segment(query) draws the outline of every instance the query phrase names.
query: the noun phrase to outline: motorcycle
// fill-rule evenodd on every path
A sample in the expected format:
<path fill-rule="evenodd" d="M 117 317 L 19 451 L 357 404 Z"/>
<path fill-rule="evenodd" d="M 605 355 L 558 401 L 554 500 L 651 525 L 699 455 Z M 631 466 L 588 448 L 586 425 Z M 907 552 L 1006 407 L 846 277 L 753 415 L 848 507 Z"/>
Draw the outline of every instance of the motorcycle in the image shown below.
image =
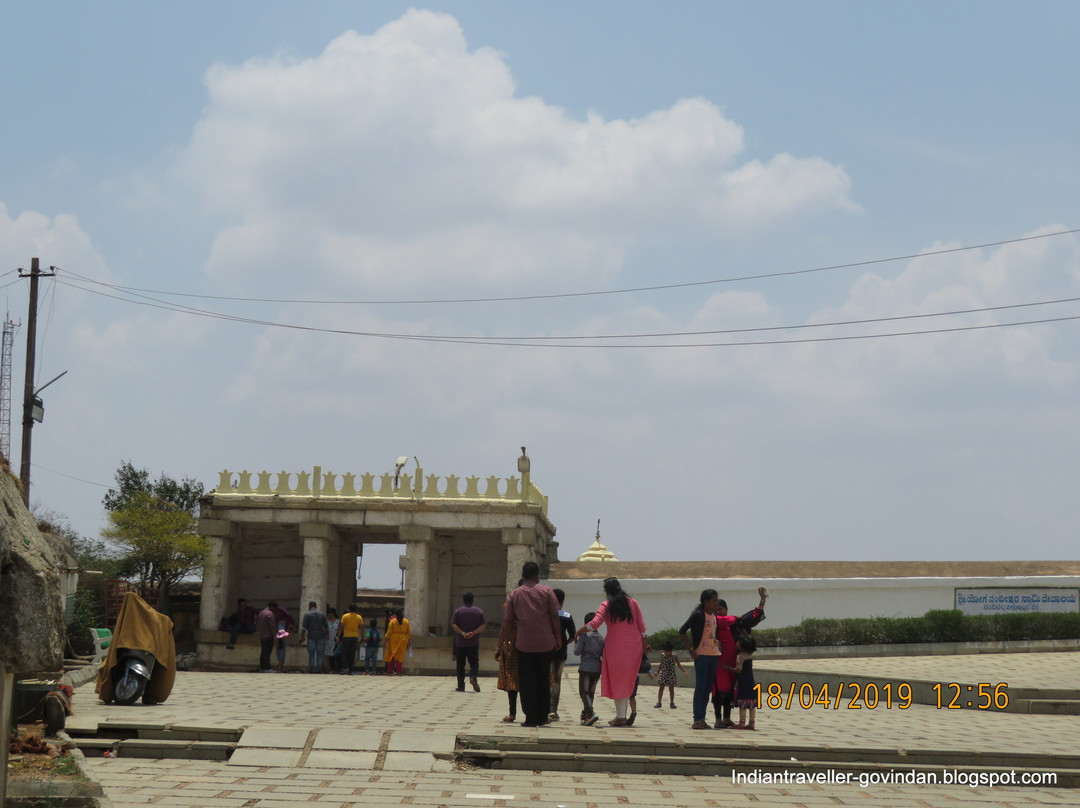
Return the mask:
<path fill-rule="evenodd" d="M 156 662 L 154 655 L 148 651 L 126 648 L 117 648 L 117 661 L 111 672 L 113 680 L 113 700 L 116 704 L 129 705 L 134 703 L 143 696 Z"/>
<path fill-rule="evenodd" d="M 99 698 L 106 704 L 130 705 L 141 699 L 144 705 L 160 704 L 168 698 L 175 680 L 175 648 L 172 619 L 156 611 L 134 592 L 127 592 L 124 597 L 113 633 L 112 644 L 98 671 L 95 690 Z"/>

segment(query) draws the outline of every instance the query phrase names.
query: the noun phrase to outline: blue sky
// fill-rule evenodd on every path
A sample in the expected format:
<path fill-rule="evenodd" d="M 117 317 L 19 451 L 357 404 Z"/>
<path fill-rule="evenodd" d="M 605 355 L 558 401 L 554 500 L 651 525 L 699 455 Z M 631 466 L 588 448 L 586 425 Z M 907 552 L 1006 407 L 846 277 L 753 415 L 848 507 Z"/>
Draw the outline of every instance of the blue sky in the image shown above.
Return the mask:
<path fill-rule="evenodd" d="M 35 429 L 32 502 L 68 516 L 76 530 L 94 535 L 102 523 L 101 495 L 121 460 L 214 484 L 220 469 L 385 471 L 399 454 L 418 455 L 429 474 L 512 475 L 518 445 L 529 445 L 535 482 L 549 495 L 564 559 L 583 552 L 600 517 L 605 539 L 623 559 L 1049 559 L 1075 556 L 1079 320 L 958 332 L 943 329 L 1080 315 L 1075 302 L 841 327 L 824 324 L 1048 302 L 1080 296 L 1080 240 L 1064 232 L 1080 226 L 1076 40 L 1080 10 L 1074 3 L 439 3 L 413 8 L 399 3 L 2 3 L 0 13 L 0 278 L 12 319 L 26 321 L 26 284 L 10 273 L 34 256 L 61 269 L 57 282 L 44 281 L 37 380 L 70 371 L 46 392 L 46 422 Z M 632 347 L 551 347 L 555 337 L 728 331 L 814 325 L 811 329 L 606 341 Z M 546 348 L 392 340 L 328 332 L 539 338 Z M 103 296 L 101 284 L 214 298 L 169 298 L 166 310 Z M 888 338 L 691 348 L 676 343 L 809 339 L 914 330 L 937 333 Z M 310 330 L 229 322 L 172 311 L 176 303 Z M 802 271 L 1020 239 L 1027 241 L 818 272 Z M 369 303 L 479 297 L 531 299 L 485 303 Z M 373 559 L 371 576 L 396 582 L 396 559 Z M 13 390 L 21 391 L 24 330 L 18 331 Z M 545 295 L 656 287 L 678 288 L 544 299 Z M 18 458 L 18 403 L 11 444 Z"/>

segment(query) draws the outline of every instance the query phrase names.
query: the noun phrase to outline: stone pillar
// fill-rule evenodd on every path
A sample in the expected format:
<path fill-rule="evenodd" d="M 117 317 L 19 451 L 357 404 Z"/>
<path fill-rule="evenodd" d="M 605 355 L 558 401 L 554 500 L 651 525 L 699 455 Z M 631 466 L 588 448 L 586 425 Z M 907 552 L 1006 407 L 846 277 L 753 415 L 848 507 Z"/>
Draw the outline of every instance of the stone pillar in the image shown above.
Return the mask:
<path fill-rule="evenodd" d="M 521 501 L 524 502 L 528 501 L 530 497 L 531 479 L 531 463 L 529 458 L 526 453 L 526 447 L 522 446 L 522 454 L 517 461 L 517 467 L 522 476 L 521 495 Z"/>
<path fill-rule="evenodd" d="M 340 616 L 348 606 L 356 600 L 357 592 L 356 568 L 358 555 L 362 554 L 362 546 L 351 540 L 344 541 L 336 536 L 337 540 L 329 543 L 328 557 L 334 559 L 328 570 L 328 583 L 330 587 L 327 596 L 328 602 L 336 608 Z"/>
<path fill-rule="evenodd" d="M 229 582 L 232 575 L 234 525 L 226 520 L 200 518 L 198 524 L 200 533 L 207 538 L 210 548 L 204 565 L 200 604 L 200 616 L 199 627 L 204 630 L 217 631 L 221 617 L 230 614 L 234 611 L 234 605 L 229 602 Z"/>
<path fill-rule="evenodd" d="M 399 529 L 399 535 L 406 545 L 405 606 L 405 616 L 409 620 L 414 634 L 420 636 L 426 635 L 427 627 L 432 624 L 429 608 L 430 568 L 431 547 L 434 537 L 434 531 L 431 527 L 415 525 L 402 525 Z"/>
<path fill-rule="evenodd" d="M 507 546 L 506 557 L 506 588 L 508 592 L 516 587 L 524 564 L 529 561 L 538 561 L 537 555 L 535 551 L 536 535 L 534 530 L 526 528 L 502 528 L 502 543 Z"/>
<path fill-rule="evenodd" d="M 460 604 L 460 593 L 454 593 L 454 554 L 452 549 L 441 541 L 429 551 L 431 571 L 434 573 L 432 590 L 434 594 L 433 600 L 429 603 L 433 617 L 431 623 L 436 626 L 437 636 L 452 636 L 452 631 L 449 626 L 450 618 L 453 612 L 454 604 Z"/>
<path fill-rule="evenodd" d="M 299 535 L 303 543 L 304 556 L 301 577 L 301 600 L 299 605 L 301 617 L 307 610 L 309 602 L 315 601 L 322 609 L 328 599 L 329 557 L 329 548 L 334 531 L 331 526 L 323 523 L 300 523 L 299 528 Z"/>

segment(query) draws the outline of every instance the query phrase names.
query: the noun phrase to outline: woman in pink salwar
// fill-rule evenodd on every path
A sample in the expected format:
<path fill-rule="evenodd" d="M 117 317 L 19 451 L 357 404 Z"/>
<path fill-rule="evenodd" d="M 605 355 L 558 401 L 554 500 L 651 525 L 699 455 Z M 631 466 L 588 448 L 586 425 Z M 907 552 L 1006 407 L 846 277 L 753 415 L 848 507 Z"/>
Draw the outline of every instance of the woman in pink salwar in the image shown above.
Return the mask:
<path fill-rule="evenodd" d="M 602 623 L 608 625 L 601 668 L 601 696 L 614 699 L 616 715 L 608 724 L 618 727 L 632 725 L 632 720 L 627 719 L 627 709 L 637 683 L 642 657 L 650 650 L 646 640 L 646 628 L 640 608 L 636 600 L 630 597 L 623 591 L 617 578 L 609 577 L 604 582 L 604 588 L 607 599 L 599 607 L 594 618 L 577 632 L 578 636 L 588 631 L 596 631 Z"/>

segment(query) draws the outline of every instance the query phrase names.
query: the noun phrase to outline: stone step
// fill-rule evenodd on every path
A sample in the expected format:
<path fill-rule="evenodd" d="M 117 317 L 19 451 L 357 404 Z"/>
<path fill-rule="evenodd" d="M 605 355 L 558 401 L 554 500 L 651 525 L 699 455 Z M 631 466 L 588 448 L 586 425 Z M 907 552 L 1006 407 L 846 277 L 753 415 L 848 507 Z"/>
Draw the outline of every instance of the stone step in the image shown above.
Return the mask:
<path fill-rule="evenodd" d="M 88 756 L 100 756 L 108 752 L 117 757 L 132 757 L 152 759 L 189 759 L 226 761 L 237 747 L 235 743 L 208 741 L 196 741 L 153 739 L 122 739 L 93 737 L 73 738 L 78 749 Z"/>
<path fill-rule="evenodd" d="M 902 785 L 908 783 L 947 783 L 951 774 L 953 783 L 970 785 L 973 777 L 981 778 L 982 785 L 1029 785 L 1062 788 L 1080 788 L 1080 769 L 1040 767 L 968 765 L 955 767 L 929 763 L 802 760 L 758 757 L 726 757 L 721 753 L 708 756 L 674 755 L 614 755 L 609 752 L 546 752 L 538 750 L 461 749 L 457 759 L 479 767 L 518 770 L 578 772 L 606 772 L 657 775 L 686 775 L 723 777 L 736 782 L 773 784 L 802 782 L 826 785 L 846 782 Z"/>
<path fill-rule="evenodd" d="M 921 764 L 943 766 L 975 766 L 1080 769 L 1080 754 L 1069 755 L 1019 751 L 994 753 L 944 749 L 905 750 L 894 747 L 833 747 L 752 742 L 701 741 L 697 742 L 652 742 L 641 740 L 598 739 L 594 741 L 566 738 L 508 738 L 504 736 L 471 735 L 460 738 L 465 751 L 543 752 L 568 755 L 595 754 L 617 757 L 621 756 L 709 759 L 763 759 L 829 762 L 857 762 L 872 760 L 889 765 Z M 724 735 L 729 731 L 722 731 L 713 735 Z"/>
<path fill-rule="evenodd" d="M 163 724 L 148 722 L 126 721 L 110 721 L 91 728 L 72 726 L 67 730 L 72 737 L 104 737 L 118 739 L 157 739 L 197 741 L 237 742 L 240 738 L 244 730 L 235 728 L 177 724 Z"/>
<path fill-rule="evenodd" d="M 237 746 L 242 730 L 229 728 L 141 722 L 109 722 L 100 724 L 95 729 L 71 727 L 68 732 L 76 746 L 88 756 L 98 756 L 108 753 L 123 757 L 217 760 L 227 761 Z"/>
<path fill-rule="evenodd" d="M 494 736 L 463 736 L 457 759 L 480 767 L 564 771 L 605 771 L 668 774 L 691 774 L 705 772 L 730 776 L 731 772 L 778 771 L 851 772 L 856 778 L 862 773 L 915 770 L 926 773 L 949 770 L 1032 774 L 1053 771 L 1061 787 L 1080 788 L 1080 756 L 1017 751 L 996 753 L 934 749 L 912 750 L 881 747 L 830 747 L 748 742 L 701 741 L 695 742 L 650 742 L 634 739 L 598 739 L 594 742 L 563 738 L 510 738 Z"/>
<path fill-rule="evenodd" d="M 1027 712 L 1032 715 L 1063 715 L 1080 716 L 1080 700 L 1068 699 L 1026 699 Z"/>

